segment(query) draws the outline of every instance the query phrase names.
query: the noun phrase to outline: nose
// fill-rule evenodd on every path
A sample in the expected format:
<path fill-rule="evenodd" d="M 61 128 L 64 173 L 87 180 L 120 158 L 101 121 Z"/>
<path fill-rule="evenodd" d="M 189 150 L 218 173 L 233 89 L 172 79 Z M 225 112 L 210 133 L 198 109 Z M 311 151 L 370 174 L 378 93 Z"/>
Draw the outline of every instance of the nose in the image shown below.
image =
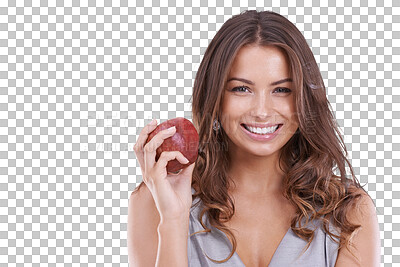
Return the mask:
<path fill-rule="evenodd" d="M 255 96 L 252 104 L 253 108 L 253 112 L 252 116 L 257 117 L 261 120 L 266 118 L 272 114 L 272 111 L 274 107 L 273 103 L 272 98 L 269 93 L 266 92 L 262 92 L 264 93 Z"/>

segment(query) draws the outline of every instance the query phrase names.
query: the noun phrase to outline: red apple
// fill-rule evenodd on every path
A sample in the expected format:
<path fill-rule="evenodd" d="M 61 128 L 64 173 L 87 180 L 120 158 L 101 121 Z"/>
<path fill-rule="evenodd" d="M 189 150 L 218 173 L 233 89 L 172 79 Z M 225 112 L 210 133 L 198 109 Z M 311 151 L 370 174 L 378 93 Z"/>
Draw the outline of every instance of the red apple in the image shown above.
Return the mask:
<path fill-rule="evenodd" d="M 188 119 L 181 117 L 168 120 L 158 125 L 149 135 L 145 143 L 147 143 L 159 132 L 168 128 L 175 126 L 176 130 L 174 135 L 164 140 L 162 144 L 156 149 L 156 160 L 157 162 L 160 156 L 163 151 L 179 151 L 190 161 L 186 164 L 182 164 L 176 159 L 169 161 L 167 165 L 167 172 L 176 172 L 195 162 L 197 158 L 198 154 L 199 138 L 197 131 L 192 123 Z"/>

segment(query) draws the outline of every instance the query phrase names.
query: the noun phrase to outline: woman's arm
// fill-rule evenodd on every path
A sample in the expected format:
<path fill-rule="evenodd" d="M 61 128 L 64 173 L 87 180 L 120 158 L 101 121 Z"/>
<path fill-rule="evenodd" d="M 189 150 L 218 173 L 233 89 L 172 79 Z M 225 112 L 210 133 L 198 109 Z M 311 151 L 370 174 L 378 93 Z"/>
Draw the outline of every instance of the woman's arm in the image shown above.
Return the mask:
<path fill-rule="evenodd" d="M 188 233 L 188 229 L 189 219 L 175 222 L 160 222 L 160 217 L 151 193 L 145 184 L 138 191 L 131 194 L 129 202 L 128 213 L 127 240 L 129 264 L 130 267 L 178 266 L 188 266 L 188 255 L 187 251 Z"/>
<path fill-rule="evenodd" d="M 156 264 L 157 267 L 172 266 L 177 266 L 188 267 L 188 253 L 187 248 L 188 240 L 189 218 L 185 218 L 180 221 L 172 222 L 160 222 L 158 229 L 158 238 L 159 240 L 157 257 Z"/>

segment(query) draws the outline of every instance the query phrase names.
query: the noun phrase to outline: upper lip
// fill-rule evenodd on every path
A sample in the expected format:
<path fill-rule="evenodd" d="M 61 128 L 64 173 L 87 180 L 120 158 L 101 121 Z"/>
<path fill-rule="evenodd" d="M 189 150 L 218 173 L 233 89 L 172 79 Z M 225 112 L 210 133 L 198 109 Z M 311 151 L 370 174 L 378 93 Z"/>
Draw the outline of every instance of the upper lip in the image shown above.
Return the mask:
<path fill-rule="evenodd" d="M 283 123 L 241 123 L 244 124 L 247 126 L 258 128 L 263 128 L 279 125 Z"/>

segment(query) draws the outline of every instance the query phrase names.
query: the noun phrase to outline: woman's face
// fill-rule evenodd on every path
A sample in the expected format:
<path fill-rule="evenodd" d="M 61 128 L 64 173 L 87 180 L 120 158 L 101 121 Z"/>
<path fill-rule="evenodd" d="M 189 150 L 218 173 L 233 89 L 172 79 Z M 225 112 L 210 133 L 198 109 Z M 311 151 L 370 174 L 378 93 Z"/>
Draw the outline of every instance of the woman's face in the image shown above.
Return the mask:
<path fill-rule="evenodd" d="M 236 151 L 238 149 L 254 155 L 263 156 L 271 155 L 279 151 L 284 146 L 297 130 L 298 126 L 295 104 L 295 90 L 290 75 L 288 61 L 285 55 L 277 48 L 273 46 L 262 46 L 252 45 L 243 47 L 239 50 L 229 74 L 226 86 L 224 90 L 224 98 L 222 106 L 222 115 L 221 124 L 228 136 L 231 144 Z M 251 133 L 245 128 L 243 124 L 250 126 L 259 126 L 263 131 L 261 134 Z M 278 125 L 277 129 L 264 127 L 271 125 Z M 253 128 L 252 131 L 257 130 Z"/>

